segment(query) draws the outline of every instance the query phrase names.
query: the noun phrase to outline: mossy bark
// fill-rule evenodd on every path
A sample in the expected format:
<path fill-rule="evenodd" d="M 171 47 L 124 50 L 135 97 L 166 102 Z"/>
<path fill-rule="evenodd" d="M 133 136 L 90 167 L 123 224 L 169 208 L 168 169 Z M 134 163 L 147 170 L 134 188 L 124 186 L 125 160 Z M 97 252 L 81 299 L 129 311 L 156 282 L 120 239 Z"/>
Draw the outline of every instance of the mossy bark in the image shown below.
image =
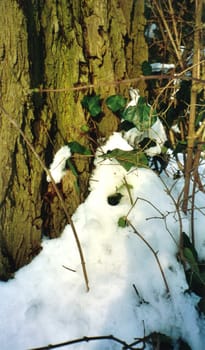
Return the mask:
<path fill-rule="evenodd" d="M 0 162 L 1 166 L 0 171 L 0 275 L 1 279 L 7 279 L 17 269 L 21 266 L 29 262 L 40 250 L 41 233 L 41 198 L 40 193 L 42 172 L 34 156 L 29 150 L 23 139 L 10 123 L 2 112 L 0 118 Z M 33 105 L 28 93 L 30 86 L 30 79 L 28 53 L 28 40 L 26 18 L 16 2 L 3 0 L 0 3 L 0 11 L 1 15 L 0 26 L 0 41 L 1 45 L 0 70 L 1 81 L 0 92 L 2 98 L 1 102 L 6 110 L 13 115 L 13 117 L 32 143 L 34 140 L 31 126 L 34 120 Z"/>
<path fill-rule="evenodd" d="M 145 24 L 143 15 L 144 7 L 143 1 L 135 0 L 124 1 L 110 0 L 68 0 L 55 1 L 32 0 L 28 3 L 21 0 L 1 0 L 0 5 L 1 14 L 0 27 L 0 57 L 1 89 L 2 102 L 5 108 L 16 120 L 45 163 L 49 165 L 55 152 L 66 143 L 74 140 L 91 147 L 90 137 L 107 136 L 117 129 L 118 119 L 103 105 L 104 114 L 100 121 L 93 123 L 82 107 L 81 101 L 85 93 L 97 93 L 103 98 L 117 92 L 127 94 L 127 86 L 104 84 L 105 80 L 111 82 L 122 79 L 138 77 L 141 72 L 141 62 L 147 59 L 147 50 L 143 33 Z M 54 237 L 58 237 L 66 223 L 63 211 L 51 186 L 46 183 L 45 176 L 36 159 L 16 130 L 10 125 L 5 116 L 1 113 L 1 143 L 0 196 L 0 277 L 5 279 L 15 270 L 29 261 L 40 249 L 41 233 Z M 78 174 L 77 179 L 69 169 L 59 187 L 71 214 L 87 195 L 91 161 L 88 157 L 80 160 L 74 161 Z M 70 89 L 72 87 L 91 83 L 99 86 L 86 91 L 71 91 L 55 92 L 51 89 L 60 88 Z M 81 133 L 81 127 L 85 124 L 92 125 L 91 134 Z M 50 89 L 50 92 L 36 93 L 31 90 L 39 87 Z M 136 86 L 143 92 L 144 84 Z"/>

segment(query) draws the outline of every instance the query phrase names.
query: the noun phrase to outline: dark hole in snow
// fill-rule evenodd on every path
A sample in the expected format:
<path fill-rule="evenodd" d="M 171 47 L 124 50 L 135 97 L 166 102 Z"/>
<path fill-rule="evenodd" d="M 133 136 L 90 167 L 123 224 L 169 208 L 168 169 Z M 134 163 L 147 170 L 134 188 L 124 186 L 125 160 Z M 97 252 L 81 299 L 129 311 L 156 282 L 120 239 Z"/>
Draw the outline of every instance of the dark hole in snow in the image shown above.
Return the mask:
<path fill-rule="evenodd" d="M 107 200 L 109 205 L 114 206 L 115 206 L 119 204 L 122 197 L 122 194 L 120 193 L 117 193 L 113 194 L 109 196 L 108 196 Z"/>

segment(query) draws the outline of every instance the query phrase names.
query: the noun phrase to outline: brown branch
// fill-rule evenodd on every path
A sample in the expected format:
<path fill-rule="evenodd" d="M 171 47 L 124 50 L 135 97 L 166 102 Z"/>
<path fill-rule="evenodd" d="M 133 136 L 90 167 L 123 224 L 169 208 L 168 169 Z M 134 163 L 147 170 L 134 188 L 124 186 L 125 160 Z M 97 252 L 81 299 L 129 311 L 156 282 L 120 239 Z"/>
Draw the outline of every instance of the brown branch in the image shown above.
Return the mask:
<path fill-rule="evenodd" d="M 171 18 L 171 22 L 173 26 L 173 31 L 176 43 L 176 47 L 180 54 L 181 57 L 180 44 L 181 46 L 181 38 L 179 36 L 179 31 L 178 31 L 176 22 L 175 15 L 173 7 L 173 2 L 170 0 L 168 0 L 169 11 Z"/>
<path fill-rule="evenodd" d="M 75 226 L 69 213 L 67 209 L 63 198 L 57 186 L 56 185 L 51 173 L 42 160 L 31 143 L 30 142 L 27 137 L 21 129 L 18 124 L 13 117 L 13 116 L 6 111 L 2 104 L 2 101 L 0 101 L 0 109 L 3 113 L 3 114 L 15 128 L 23 138 L 26 143 L 40 164 L 42 168 L 50 179 L 51 179 L 52 185 L 54 189 L 59 200 L 63 210 L 66 216 L 67 220 L 71 227 L 77 246 L 80 257 L 86 288 L 87 291 L 89 291 L 89 282 L 87 273 L 85 263 L 84 257 L 82 249 Z"/>
<path fill-rule="evenodd" d="M 195 245 L 195 236 L 194 223 L 195 205 L 196 186 L 198 186 L 199 190 L 203 192 L 205 192 L 205 190 L 201 181 L 198 170 L 201 156 L 202 148 L 202 144 L 200 143 L 198 143 L 197 148 L 197 152 L 196 152 L 193 164 L 193 186 L 192 191 L 191 210 L 191 231 L 192 243 L 194 247 Z"/>
<path fill-rule="evenodd" d="M 199 82 L 203 84 L 205 83 L 205 80 L 187 76 L 184 74 L 188 71 L 193 67 L 190 67 L 180 73 L 170 74 L 151 75 L 147 76 L 141 75 L 137 78 L 119 80 L 111 81 L 101 81 L 97 83 L 93 84 L 79 85 L 71 87 L 65 88 L 42 88 L 42 87 L 31 89 L 30 88 L 29 93 L 47 93 L 51 92 L 58 93 L 64 92 L 81 91 L 88 90 L 92 88 L 95 88 L 105 86 L 127 85 L 129 85 L 132 83 L 136 83 L 142 80 L 146 81 L 147 80 L 170 80 L 174 81 L 176 79 L 191 80 Z M 205 60 L 204 59 L 201 63 L 205 62 Z"/>
<path fill-rule="evenodd" d="M 162 9 L 157 0 L 154 0 L 154 5 L 156 8 L 158 12 L 160 18 L 163 24 L 164 28 L 167 33 L 173 48 L 176 56 L 181 68 L 183 69 L 183 65 L 181 52 L 177 46 L 176 41 L 174 38 L 170 29 L 170 26 L 167 21 L 165 17 Z"/>
<path fill-rule="evenodd" d="M 80 343 L 105 340 L 110 340 L 118 343 L 122 345 L 122 350 L 137 350 L 140 348 L 133 347 L 139 344 L 143 343 L 143 348 L 140 349 L 144 349 L 145 347 L 146 342 L 150 341 L 151 340 L 152 342 L 152 334 L 146 335 L 145 334 L 145 328 L 144 330 L 144 337 L 142 338 L 138 338 L 133 342 L 129 344 L 122 340 L 112 335 L 98 336 L 93 336 L 87 337 L 87 336 L 56 344 L 50 344 L 46 346 L 35 348 L 27 349 L 30 350 L 46 350 L 53 349 Z"/>
<path fill-rule="evenodd" d="M 189 192 L 190 188 L 191 177 L 193 165 L 193 161 L 195 141 L 196 134 L 195 129 L 196 111 L 197 97 L 200 87 L 200 86 L 196 81 L 192 82 L 190 104 L 190 112 L 188 129 L 187 144 L 187 158 L 185 166 L 185 179 L 184 194 L 182 208 L 185 214 L 186 212 L 187 214 Z M 194 40 L 193 59 L 193 63 L 194 63 L 192 71 L 192 76 L 197 79 L 201 78 L 200 77 L 200 57 L 201 43 L 200 32 L 196 30 L 194 33 Z M 199 28 L 201 24 L 202 12 L 202 1 L 195 0 L 195 18 L 196 16 L 195 24 L 195 28 Z"/>
<path fill-rule="evenodd" d="M 104 336 L 95 336 L 87 337 L 87 336 L 69 341 L 64 342 L 56 344 L 50 344 L 47 346 L 40 347 L 36 348 L 28 349 L 31 350 L 46 350 L 51 349 L 58 348 L 75 344 L 85 342 L 95 341 L 104 340 L 110 340 L 118 343 L 122 345 L 122 350 L 124 349 L 137 350 L 137 349 L 132 347 L 134 346 L 128 344 L 124 341 L 112 335 L 106 335 Z M 136 342 L 132 344 L 135 344 L 140 343 L 144 341 L 144 339 L 141 339 Z M 151 337 L 149 336 L 145 338 L 149 339 Z"/>
<path fill-rule="evenodd" d="M 194 247 L 195 247 L 195 237 L 194 220 L 195 207 L 195 203 L 196 187 L 196 183 L 194 180 L 193 185 L 192 191 L 191 208 L 191 240 Z"/>

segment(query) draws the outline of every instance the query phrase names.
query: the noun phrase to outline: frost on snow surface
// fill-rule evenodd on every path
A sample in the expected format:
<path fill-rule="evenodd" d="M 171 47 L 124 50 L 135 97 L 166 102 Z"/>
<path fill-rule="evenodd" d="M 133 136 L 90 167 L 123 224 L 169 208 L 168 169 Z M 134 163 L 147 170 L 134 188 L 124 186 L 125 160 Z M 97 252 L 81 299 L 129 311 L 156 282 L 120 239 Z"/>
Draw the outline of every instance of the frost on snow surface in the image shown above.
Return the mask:
<path fill-rule="evenodd" d="M 43 251 L 29 264 L 17 272 L 14 279 L 6 283 L 0 281 L 0 308 L 1 312 L 0 331 L 0 350 L 23 350 L 58 343 L 85 336 L 96 336 L 112 334 L 128 343 L 156 331 L 169 335 L 175 339 L 180 337 L 188 343 L 192 350 L 203 350 L 205 337 L 205 320 L 199 317 L 196 308 L 200 297 L 186 292 L 188 288 L 182 266 L 176 259 L 177 247 L 179 236 L 179 224 L 173 202 L 166 190 L 166 186 L 172 189 L 172 195 L 177 198 L 183 186 L 183 178 L 174 184 L 172 178 L 164 174 L 159 177 L 149 169 L 132 169 L 128 172 L 113 159 L 104 159 L 100 157 L 102 148 L 106 152 L 115 148 L 128 150 L 132 147 L 116 132 L 98 152 L 95 161 L 96 166 L 90 181 L 90 193 L 86 201 L 80 205 L 72 217 L 83 248 L 89 280 L 90 291 L 86 292 L 79 255 L 71 228 L 68 224 L 59 239 L 43 240 Z M 86 350 L 119 350 L 123 345 L 107 340 L 64 346 L 63 349 Z M 131 227 L 122 228 L 118 226 L 119 217 L 128 215 L 129 220 L 136 229 L 149 243 L 158 255 L 171 295 L 167 296 L 166 287 L 155 258 L 149 248 L 133 231 Z M 200 260 L 205 258 L 204 214 L 198 210 L 195 224 L 197 229 L 196 244 L 199 249 Z M 122 195 L 119 205 L 109 205 L 107 197 L 119 191 Z M 189 234 L 189 217 L 183 217 L 182 224 L 185 232 Z M 196 205 L 202 206 L 204 195 L 198 192 L 196 196 Z M 131 198 L 134 204 L 132 208 Z M 129 189 L 125 184 L 129 184 Z"/>

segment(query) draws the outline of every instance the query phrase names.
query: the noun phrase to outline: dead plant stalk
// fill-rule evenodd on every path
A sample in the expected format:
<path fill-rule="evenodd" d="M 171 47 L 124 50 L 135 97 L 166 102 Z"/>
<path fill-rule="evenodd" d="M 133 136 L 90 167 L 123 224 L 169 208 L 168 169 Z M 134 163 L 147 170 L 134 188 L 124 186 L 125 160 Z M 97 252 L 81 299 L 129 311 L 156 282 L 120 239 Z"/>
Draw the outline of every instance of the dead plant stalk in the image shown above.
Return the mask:
<path fill-rule="evenodd" d="M 196 137 L 195 127 L 196 113 L 197 95 L 199 91 L 200 85 L 198 82 L 193 80 L 192 83 L 191 91 L 190 112 L 188 129 L 187 146 L 187 157 L 185 167 L 185 176 L 184 195 L 182 207 L 184 213 L 187 213 L 188 205 L 188 201 L 190 186 L 191 177 L 193 166 L 193 161 L 194 149 Z M 202 12 L 202 0 L 195 0 L 195 12 L 196 16 L 194 38 L 193 62 L 192 77 L 200 80 L 200 52 L 201 46 L 200 35 L 200 31 L 196 29 L 199 28 L 201 24 Z M 195 167 L 198 168 L 198 164 L 195 164 Z"/>
<path fill-rule="evenodd" d="M 168 284 L 166 279 L 165 274 L 161 265 L 160 261 L 158 257 L 158 252 L 156 252 L 145 238 L 139 233 L 135 227 L 131 222 L 131 221 L 126 218 L 126 221 L 128 225 L 132 228 L 134 233 L 144 242 L 151 251 L 153 254 L 156 260 L 160 270 L 165 286 L 167 294 L 171 293 L 170 292 Z"/>

